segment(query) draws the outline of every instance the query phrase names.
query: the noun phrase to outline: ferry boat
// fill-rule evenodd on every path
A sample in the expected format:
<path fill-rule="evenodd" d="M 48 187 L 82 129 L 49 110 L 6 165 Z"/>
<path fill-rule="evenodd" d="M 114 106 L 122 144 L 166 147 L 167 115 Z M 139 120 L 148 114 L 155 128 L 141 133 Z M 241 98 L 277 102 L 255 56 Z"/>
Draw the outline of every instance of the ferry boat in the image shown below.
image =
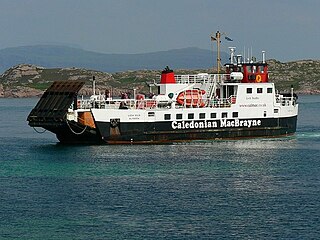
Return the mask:
<path fill-rule="evenodd" d="M 142 94 L 134 94 L 133 98 L 116 99 L 111 97 L 109 91 L 104 94 L 93 94 L 89 99 L 79 98 L 78 92 L 86 82 L 80 81 L 56 81 L 48 88 L 27 118 L 29 125 L 36 128 L 41 127 L 55 134 L 61 143 L 76 144 L 80 143 L 87 144 L 147 144 L 168 143 L 197 140 L 235 139 L 259 137 L 274 137 L 287 136 L 295 133 L 297 122 L 298 108 L 297 97 L 292 88 L 287 93 L 279 93 L 276 89 L 274 83 L 269 81 L 268 72 L 268 65 L 265 59 L 265 52 L 262 52 L 262 61 L 257 62 L 247 61 L 240 55 L 235 56 L 235 48 L 230 48 L 230 63 L 225 64 L 225 73 L 210 74 L 206 73 L 191 75 L 177 75 L 168 66 L 162 71 L 159 82 L 154 83 L 159 93 L 149 98 Z M 221 34 L 217 35 L 217 43 Z"/>

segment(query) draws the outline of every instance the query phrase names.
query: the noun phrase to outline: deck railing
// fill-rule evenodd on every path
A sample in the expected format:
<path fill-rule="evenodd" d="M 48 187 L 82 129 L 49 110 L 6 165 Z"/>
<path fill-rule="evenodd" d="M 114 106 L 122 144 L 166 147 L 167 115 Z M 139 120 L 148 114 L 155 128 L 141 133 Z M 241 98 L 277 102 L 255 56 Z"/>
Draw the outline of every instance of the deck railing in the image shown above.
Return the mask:
<path fill-rule="evenodd" d="M 276 102 L 277 104 L 281 104 L 281 106 L 286 106 L 295 105 L 297 101 L 297 98 L 294 96 L 284 96 L 280 94 L 276 94 L 275 96 L 276 98 Z"/>
<path fill-rule="evenodd" d="M 198 74 L 194 75 L 175 75 L 175 79 L 177 83 L 182 84 L 192 84 L 199 83 L 203 84 L 204 83 L 210 83 L 217 82 L 226 81 L 230 79 L 230 74 Z"/>
<path fill-rule="evenodd" d="M 193 108 L 209 107 L 216 108 L 224 108 L 231 107 L 231 105 L 236 103 L 236 97 L 237 96 L 233 95 L 227 98 L 212 98 L 214 99 L 204 98 L 200 100 L 205 104 L 196 104 L 192 105 L 186 99 L 184 104 L 179 104 L 174 101 L 174 103 L 170 101 L 158 101 L 154 99 L 145 99 L 141 100 L 127 99 L 100 100 L 94 100 L 86 99 L 78 100 L 77 105 L 77 109 L 89 109 L 93 108 L 104 109 L 137 109 L 174 108 L 186 108 L 184 107 Z M 74 108 L 72 105 L 71 107 L 73 110 Z"/>

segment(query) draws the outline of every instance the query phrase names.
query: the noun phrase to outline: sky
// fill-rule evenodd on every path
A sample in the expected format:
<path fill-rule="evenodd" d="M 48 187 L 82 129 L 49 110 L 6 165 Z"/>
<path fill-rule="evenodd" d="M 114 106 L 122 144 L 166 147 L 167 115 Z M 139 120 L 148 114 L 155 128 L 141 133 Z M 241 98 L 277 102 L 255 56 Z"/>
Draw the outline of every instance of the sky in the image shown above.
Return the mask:
<path fill-rule="evenodd" d="M 222 51 L 228 51 L 228 47 L 235 45 L 237 54 L 249 53 L 261 59 L 261 50 L 265 50 L 267 59 L 273 58 L 282 61 L 290 61 L 304 59 L 320 59 L 320 16 L 319 12 L 320 6 L 320 0 L 157 0 L 0 0 L 0 49 L 11 47 L 42 44 L 54 44 L 78 47 L 87 50 L 105 53 L 142 53 L 160 51 L 190 47 L 196 47 L 204 49 L 212 49 L 216 47 L 210 40 L 210 36 L 218 30 L 231 38 L 234 42 L 229 42 L 223 39 L 221 43 Z"/>

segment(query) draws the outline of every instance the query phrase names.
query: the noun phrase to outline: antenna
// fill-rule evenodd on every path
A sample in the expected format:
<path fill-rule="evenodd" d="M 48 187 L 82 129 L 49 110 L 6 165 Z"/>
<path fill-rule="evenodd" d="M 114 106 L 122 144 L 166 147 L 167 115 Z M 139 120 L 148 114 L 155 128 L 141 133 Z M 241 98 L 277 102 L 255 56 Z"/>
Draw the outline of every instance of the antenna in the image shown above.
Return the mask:
<path fill-rule="evenodd" d="M 93 82 L 92 85 L 93 91 L 93 95 L 95 95 L 95 76 L 93 76 L 93 80 L 92 78 Z"/>
<path fill-rule="evenodd" d="M 230 63 L 233 64 L 234 59 L 234 55 L 236 47 L 229 47 L 230 53 Z"/>

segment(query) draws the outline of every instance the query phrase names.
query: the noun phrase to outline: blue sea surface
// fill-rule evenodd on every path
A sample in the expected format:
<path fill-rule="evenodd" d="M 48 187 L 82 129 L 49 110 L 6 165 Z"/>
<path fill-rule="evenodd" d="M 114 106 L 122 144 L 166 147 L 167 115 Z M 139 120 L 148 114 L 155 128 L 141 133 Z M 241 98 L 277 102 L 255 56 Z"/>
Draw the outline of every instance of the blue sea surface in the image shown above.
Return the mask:
<path fill-rule="evenodd" d="M 0 99 L 0 239 L 253 239 L 320 239 L 320 96 L 299 96 L 300 104 L 297 133 L 293 136 L 281 138 L 265 138 L 231 141 L 197 141 L 190 143 L 166 145 L 67 146 L 59 145 L 54 135 L 48 132 L 39 134 L 27 125 L 26 117 L 39 99 Z"/>

